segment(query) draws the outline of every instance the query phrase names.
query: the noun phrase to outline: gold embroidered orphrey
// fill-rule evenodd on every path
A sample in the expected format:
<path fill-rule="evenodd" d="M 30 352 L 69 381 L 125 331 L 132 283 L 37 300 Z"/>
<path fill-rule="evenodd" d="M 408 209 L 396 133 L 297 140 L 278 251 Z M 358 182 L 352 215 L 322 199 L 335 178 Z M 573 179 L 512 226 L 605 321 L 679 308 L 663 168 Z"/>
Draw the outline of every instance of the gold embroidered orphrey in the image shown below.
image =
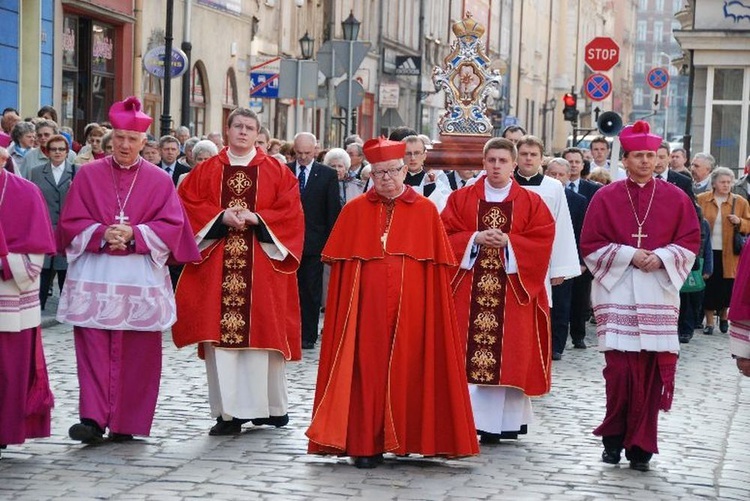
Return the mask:
<path fill-rule="evenodd" d="M 253 233 L 250 229 L 241 230 L 229 228 L 224 247 L 222 275 L 220 332 L 220 348 L 242 348 L 249 347 L 250 299 L 253 256 Z M 257 169 L 225 165 L 223 178 L 222 207 L 233 208 L 238 207 L 254 210 L 255 204 Z"/>
<path fill-rule="evenodd" d="M 498 384 L 500 378 L 503 320 L 507 277 L 502 269 L 501 249 L 489 248 L 482 246 L 475 262 L 472 283 L 467 354 L 467 375 L 470 384 Z M 481 201 L 479 206 L 477 226 L 478 231 L 489 229 L 499 229 L 506 232 L 510 229 L 510 212 L 513 206 L 509 203 L 492 203 Z"/>

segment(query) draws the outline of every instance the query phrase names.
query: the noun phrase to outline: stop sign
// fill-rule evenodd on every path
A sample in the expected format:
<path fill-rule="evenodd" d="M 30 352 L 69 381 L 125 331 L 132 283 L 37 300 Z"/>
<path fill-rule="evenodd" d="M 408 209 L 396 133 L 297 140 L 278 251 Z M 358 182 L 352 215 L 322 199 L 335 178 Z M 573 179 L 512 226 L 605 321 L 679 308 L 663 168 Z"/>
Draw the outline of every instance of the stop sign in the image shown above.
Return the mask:
<path fill-rule="evenodd" d="M 611 38 L 607 37 L 597 37 L 590 41 L 585 47 L 585 63 L 594 71 L 608 71 L 619 62 L 620 49 L 616 42 Z"/>

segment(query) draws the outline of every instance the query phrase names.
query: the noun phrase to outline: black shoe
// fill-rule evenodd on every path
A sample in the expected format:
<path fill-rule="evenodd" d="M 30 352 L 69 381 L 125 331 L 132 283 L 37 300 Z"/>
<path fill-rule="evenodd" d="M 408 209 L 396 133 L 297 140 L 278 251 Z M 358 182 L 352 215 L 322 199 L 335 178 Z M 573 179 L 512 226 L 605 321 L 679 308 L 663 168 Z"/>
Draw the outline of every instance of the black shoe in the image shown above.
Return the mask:
<path fill-rule="evenodd" d="M 650 465 L 649 461 L 630 461 L 630 469 L 637 470 L 635 471 L 648 472 L 650 469 Z"/>
<path fill-rule="evenodd" d="M 720 320 L 719 325 L 719 329 L 721 333 L 726 333 L 728 332 L 729 324 L 728 320 Z"/>
<path fill-rule="evenodd" d="M 307 341 L 303 341 L 302 344 L 302 349 L 308 350 L 310 349 L 314 349 L 315 345 L 315 342 Z"/>
<path fill-rule="evenodd" d="M 288 414 L 281 416 L 271 416 L 267 418 L 257 418 L 251 420 L 253 425 L 257 426 L 266 425 L 273 426 L 277 428 L 282 427 L 288 424 L 289 420 Z"/>
<path fill-rule="evenodd" d="M 110 431 L 109 436 L 109 441 L 117 443 L 126 442 L 134 440 L 134 436 L 130 434 L 122 434 Z"/>
<path fill-rule="evenodd" d="M 573 347 L 577 349 L 586 349 L 587 347 L 584 340 L 580 340 L 578 341 L 574 341 L 573 343 Z"/>
<path fill-rule="evenodd" d="M 551 357 L 553 361 L 560 361 L 562 358 L 562 354 L 557 352 L 553 352 Z"/>
<path fill-rule="evenodd" d="M 605 448 L 602 454 L 602 462 L 609 464 L 618 464 L 621 459 L 621 450 L 612 448 Z"/>
<path fill-rule="evenodd" d="M 518 438 L 519 432 L 516 432 L 504 431 L 499 434 L 499 438 L 501 439 L 510 440 L 517 440 Z"/>
<path fill-rule="evenodd" d="M 104 431 L 99 426 L 89 422 L 81 422 L 70 427 L 69 432 L 69 437 L 74 440 L 79 441 L 85 444 L 94 444 L 103 442 L 104 438 L 103 439 Z"/>
<path fill-rule="evenodd" d="M 714 326 L 708 326 L 708 325 L 703 328 L 703 334 L 708 335 L 712 335 L 714 331 Z"/>
<path fill-rule="evenodd" d="M 479 443 L 484 445 L 493 444 L 498 444 L 501 438 L 501 434 L 492 433 L 486 432 L 480 430 L 476 430 L 480 437 Z"/>
<path fill-rule="evenodd" d="M 690 342 L 691 337 L 687 335 L 679 335 L 679 342 L 683 344 L 686 344 Z"/>
<path fill-rule="evenodd" d="M 237 419 L 233 419 L 230 421 L 225 421 L 220 417 L 218 417 L 216 425 L 215 425 L 210 429 L 209 434 L 211 436 L 220 436 L 239 435 L 241 431 L 242 420 Z"/>
<path fill-rule="evenodd" d="M 383 458 L 382 454 L 371 456 L 361 456 L 353 458 L 355 467 L 359 469 L 371 469 L 376 468 L 378 464 L 383 464 Z"/>

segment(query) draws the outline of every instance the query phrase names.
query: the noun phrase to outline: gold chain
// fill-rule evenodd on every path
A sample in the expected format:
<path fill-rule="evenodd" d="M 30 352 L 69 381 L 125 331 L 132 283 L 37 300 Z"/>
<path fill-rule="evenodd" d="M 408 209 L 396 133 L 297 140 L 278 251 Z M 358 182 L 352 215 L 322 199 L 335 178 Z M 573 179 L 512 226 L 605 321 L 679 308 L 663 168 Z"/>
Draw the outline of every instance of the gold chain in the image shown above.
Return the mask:
<path fill-rule="evenodd" d="M 656 182 L 653 182 L 654 186 L 647 210 L 645 214 L 642 222 L 638 219 L 637 211 L 635 207 L 627 185 L 627 180 L 624 184 L 625 189 L 628 196 L 635 219 L 638 226 L 640 228 L 644 225 L 647 218 L 650 212 L 654 198 L 656 189 Z"/>

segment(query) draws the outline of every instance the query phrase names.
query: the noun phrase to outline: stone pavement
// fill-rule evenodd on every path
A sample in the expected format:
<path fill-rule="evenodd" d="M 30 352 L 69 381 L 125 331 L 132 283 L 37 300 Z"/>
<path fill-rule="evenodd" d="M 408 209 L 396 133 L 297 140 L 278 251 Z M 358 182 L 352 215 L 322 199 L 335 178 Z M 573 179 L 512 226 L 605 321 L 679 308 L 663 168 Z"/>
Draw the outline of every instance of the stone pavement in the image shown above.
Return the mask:
<path fill-rule="evenodd" d="M 562 362 L 555 362 L 552 393 L 535 401 L 536 421 L 519 441 L 483 447 L 479 456 L 461 460 L 389 459 L 375 470 L 357 470 L 344 458 L 307 456 L 304 432 L 310 420 L 318 351 L 305 351 L 303 362 L 289 365 L 290 426 L 279 429 L 248 426 L 242 435 L 234 437 L 208 437 L 207 432 L 214 422 L 209 416 L 204 368 L 192 348 L 175 350 L 168 333 L 164 338 L 164 364 L 161 391 L 151 437 L 129 443 L 83 446 L 68 439 L 67 428 L 77 421 L 77 385 L 71 327 L 55 324 L 49 311 L 45 317 L 44 341 L 56 406 L 53 412 L 53 437 L 7 448 L 0 463 L 0 500 L 89 499 L 146 500 L 162 501 L 189 499 L 414 499 L 592 500 L 607 499 L 639 500 L 750 499 L 750 473 L 746 456 L 750 439 L 750 380 L 741 378 L 728 354 L 727 335 L 697 336 L 683 351 L 678 369 L 677 388 L 672 411 L 660 416 L 660 453 L 652 461 L 652 472 L 636 473 L 623 465 L 614 467 L 600 462 L 600 441 L 590 433 L 603 417 L 604 389 L 601 373 L 604 358 L 595 350 L 566 350 Z M 586 341 L 593 343 L 593 330 Z"/>

